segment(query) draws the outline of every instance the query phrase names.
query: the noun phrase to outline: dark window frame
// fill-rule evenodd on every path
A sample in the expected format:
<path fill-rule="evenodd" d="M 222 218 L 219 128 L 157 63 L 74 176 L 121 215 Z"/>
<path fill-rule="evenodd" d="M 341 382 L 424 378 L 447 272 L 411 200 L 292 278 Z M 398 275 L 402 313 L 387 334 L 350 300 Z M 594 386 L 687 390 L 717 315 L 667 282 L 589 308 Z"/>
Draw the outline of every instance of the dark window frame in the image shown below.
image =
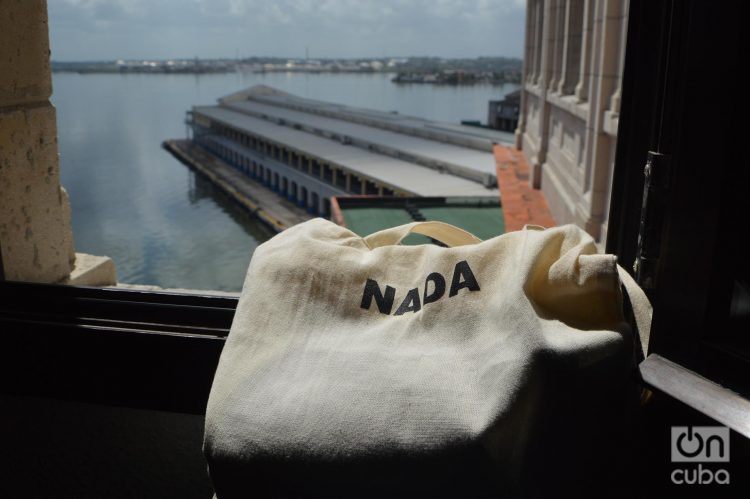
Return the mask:
<path fill-rule="evenodd" d="M 0 391 L 7 394 L 37 396 L 119 406 L 197 414 L 204 413 L 215 369 L 238 302 L 236 298 L 172 293 L 2 281 L 0 285 L 0 336 L 3 345 L 0 349 Z"/>
<path fill-rule="evenodd" d="M 747 185 L 747 168 L 742 171 L 740 121 L 738 64 L 743 33 L 739 4 L 722 4 L 721 9 L 709 2 L 696 2 L 632 0 L 630 4 L 628 35 L 606 252 L 617 254 L 621 264 L 629 270 L 635 262 L 643 197 L 644 169 L 649 150 L 668 156 L 668 177 L 666 194 L 659 199 L 664 222 L 658 234 L 659 257 L 655 273 L 655 285 L 649 294 L 654 308 L 653 320 L 646 382 L 658 390 L 670 390 L 652 373 L 667 372 L 667 362 L 686 371 L 682 393 L 694 397 L 696 388 L 689 389 L 690 375 L 713 381 L 726 404 L 746 403 L 750 392 L 750 354 L 728 341 L 722 330 L 730 301 L 726 286 L 732 260 L 743 257 L 732 242 L 730 226 L 742 214 L 732 213 L 740 185 Z M 696 118 L 691 103 L 705 101 L 708 95 L 713 103 Z M 720 404 L 698 410 L 714 417 L 723 410 Z M 750 427 L 749 415 L 737 423 Z M 680 399 L 675 391 L 669 394 Z"/>

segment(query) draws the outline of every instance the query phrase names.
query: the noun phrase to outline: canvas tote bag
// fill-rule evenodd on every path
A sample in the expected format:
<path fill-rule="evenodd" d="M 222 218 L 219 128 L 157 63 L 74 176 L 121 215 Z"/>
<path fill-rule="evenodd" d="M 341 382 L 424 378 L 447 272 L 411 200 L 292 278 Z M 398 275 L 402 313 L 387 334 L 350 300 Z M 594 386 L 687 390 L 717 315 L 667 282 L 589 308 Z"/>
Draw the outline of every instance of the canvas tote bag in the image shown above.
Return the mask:
<path fill-rule="evenodd" d="M 641 333 L 648 334 L 651 305 L 629 276 L 618 269 L 615 256 L 598 254 L 591 236 L 571 225 L 543 230 L 533 227 L 482 241 L 458 228 L 438 222 L 416 222 L 362 237 L 327 220 L 315 219 L 288 229 L 257 248 L 251 260 L 234 320 L 218 365 L 206 413 L 204 449 L 217 497 L 550 497 L 573 493 L 584 498 L 608 486 L 606 478 L 612 471 L 632 394 L 635 339 L 623 318 L 621 280 L 627 286 Z M 399 242 L 411 232 L 427 235 L 447 245 L 400 246 Z"/>

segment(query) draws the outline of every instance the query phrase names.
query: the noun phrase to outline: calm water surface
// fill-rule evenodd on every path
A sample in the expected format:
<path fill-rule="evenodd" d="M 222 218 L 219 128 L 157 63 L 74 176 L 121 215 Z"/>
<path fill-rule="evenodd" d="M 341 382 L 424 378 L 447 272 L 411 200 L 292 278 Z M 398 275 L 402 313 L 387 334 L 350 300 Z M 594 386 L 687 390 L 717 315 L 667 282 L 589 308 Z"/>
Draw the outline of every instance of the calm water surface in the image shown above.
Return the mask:
<path fill-rule="evenodd" d="M 184 113 L 194 104 L 212 104 L 219 97 L 261 82 L 300 96 L 452 122 L 468 119 L 486 121 L 487 100 L 498 98 L 518 87 L 513 85 L 458 87 L 392 84 L 389 75 L 226 74 L 222 75 L 87 75 L 55 73 L 53 77 L 54 92 L 52 100 L 57 108 L 60 159 L 63 185 L 70 195 L 76 251 L 111 256 L 115 262 L 120 282 L 185 288 L 239 291 L 253 248 L 273 235 L 265 227 L 241 211 L 222 192 L 180 163 L 160 147 L 164 139 L 185 137 Z"/>

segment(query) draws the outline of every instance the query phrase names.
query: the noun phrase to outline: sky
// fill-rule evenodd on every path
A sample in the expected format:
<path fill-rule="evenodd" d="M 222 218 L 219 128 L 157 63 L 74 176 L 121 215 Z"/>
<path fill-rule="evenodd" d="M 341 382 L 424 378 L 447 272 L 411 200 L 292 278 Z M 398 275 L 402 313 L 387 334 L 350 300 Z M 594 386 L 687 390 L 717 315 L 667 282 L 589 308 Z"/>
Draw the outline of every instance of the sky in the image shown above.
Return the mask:
<path fill-rule="evenodd" d="M 301 59 L 307 49 L 311 58 L 319 57 L 342 58 L 399 56 L 479 57 L 496 56 L 522 57 L 526 0 L 48 0 L 50 36 L 52 60 L 60 61 L 134 59 L 207 58 L 270 56 Z"/>

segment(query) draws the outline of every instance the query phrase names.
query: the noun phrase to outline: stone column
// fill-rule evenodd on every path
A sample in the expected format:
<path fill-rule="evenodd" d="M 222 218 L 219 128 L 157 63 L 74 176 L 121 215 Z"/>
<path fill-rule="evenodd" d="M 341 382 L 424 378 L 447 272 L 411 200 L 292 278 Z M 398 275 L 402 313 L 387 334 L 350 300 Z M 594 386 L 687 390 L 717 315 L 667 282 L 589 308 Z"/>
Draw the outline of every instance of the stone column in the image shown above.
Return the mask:
<path fill-rule="evenodd" d="M 627 39 L 627 25 L 629 2 L 628 0 L 620 0 L 621 5 L 619 14 L 620 18 L 619 46 L 617 48 L 617 80 L 615 84 L 615 90 L 610 99 L 609 109 L 614 115 L 619 115 L 621 96 L 621 91 L 622 79 L 624 67 L 625 51 Z"/>
<path fill-rule="evenodd" d="M 24 280 L 38 282 L 55 282 L 65 279 L 73 268 L 75 257 L 69 218 L 70 210 L 66 193 L 60 186 L 57 156 L 55 111 L 48 99 L 52 91 L 49 58 L 46 3 L 42 1 L 4 2 L 0 11 L 0 149 L 0 240 L 5 278 L 9 280 Z"/>
<path fill-rule="evenodd" d="M 562 0 L 564 5 L 561 5 L 558 15 L 562 18 L 562 33 L 560 39 L 562 45 L 561 52 L 560 74 L 556 86 L 554 90 L 562 95 L 567 69 L 567 65 L 569 61 L 568 53 L 570 32 L 570 22 L 571 0 Z"/>
<path fill-rule="evenodd" d="M 563 70 L 563 77 L 561 78 L 558 90 L 562 95 L 569 95 L 573 93 L 580 77 L 581 56 L 582 54 L 581 46 L 583 17 L 583 0 L 568 0 L 566 10 L 566 27 Z"/>
<path fill-rule="evenodd" d="M 553 25 L 554 19 L 553 9 L 555 0 L 545 0 L 543 4 L 544 10 L 541 20 L 541 25 L 536 28 L 542 30 L 542 39 L 540 70 L 541 78 L 539 82 L 539 119 L 537 124 L 538 128 L 534 131 L 539 145 L 535 155 L 530 160 L 530 168 L 529 181 L 531 186 L 535 188 L 541 188 L 542 166 L 546 160 L 546 156 L 548 148 L 549 132 L 550 105 L 547 99 L 548 88 L 553 77 L 553 70 L 552 66 L 555 30 Z"/>
<path fill-rule="evenodd" d="M 526 25 L 525 34 L 525 55 L 523 63 L 523 76 L 522 81 L 526 84 L 533 84 L 536 76 L 536 26 L 535 22 L 536 18 L 537 0 L 527 0 L 527 4 L 525 24 Z"/>
<path fill-rule="evenodd" d="M 563 66 L 564 52 L 564 40 L 566 0 L 549 0 L 551 7 L 550 11 L 551 17 L 549 21 L 551 32 L 551 37 L 550 41 L 551 47 L 550 76 L 548 82 L 548 91 L 555 93 L 559 85 L 563 78 L 564 72 Z"/>
<path fill-rule="evenodd" d="M 610 158 L 615 145 L 615 140 L 604 132 L 605 111 L 618 83 L 617 74 L 617 55 L 621 38 L 621 24 L 625 21 L 622 0 L 604 0 L 597 3 L 594 21 L 594 41 L 596 49 L 592 66 L 589 93 L 589 114 L 587 122 L 586 137 L 587 150 L 585 183 L 583 200 L 577 206 L 576 223 L 587 230 L 595 239 L 600 240 L 602 225 L 606 217 L 605 211 L 611 190 L 611 177 Z"/>
<path fill-rule="evenodd" d="M 590 68 L 592 61 L 591 53 L 593 49 L 592 45 L 593 41 L 593 19 L 595 7 L 594 0 L 584 0 L 583 13 L 583 26 L 581 48 L 581 56 L 579 80 L 574 93 L 579 103 L 588 100 L 588 95 L 590 72 Z"/>
<path fill-rule="evenodd" d="M 533 32 L 534 26 L 533 21 L 535 0 L 527 0 L 527 6 L 525 24 L 525 48 L 522 72 L 519 113 L 519 119 L 517 127 L 515 131 L 515 147 L 520 150 L 523 148 L 523 135 L 526 129 L 527 98 L 526 93 L 526 85 L 531 83 L 533 79 L 534 69 L 534 36 Z"/>
<path fill-rule="evenodd" d="M 535 10 L 535 27 L 534 31 L 535 39 L 535 55 L 534 59 L 535 75 L 534 84 L 540 85 L 543 77 L 543 57 L 545 41 L 544 29 L 546 24 L 545 15 L 548 0 L 537 0 Z"/>
<path fill-rule="evenodd" d="M 55 111 L 49 100 L 52 92 L 46 2 L 42 0 L 26 0 L 12 2 L 4 1 L 0 7 L 0 250 L 5 279 L 47 283 L 64 282 L 93 285 L 115 284 L 114 264 L 109 258 L 79 255 L 77 266 L 70 220 L 70 208 L 67 194 L 60 184 Z"/>

